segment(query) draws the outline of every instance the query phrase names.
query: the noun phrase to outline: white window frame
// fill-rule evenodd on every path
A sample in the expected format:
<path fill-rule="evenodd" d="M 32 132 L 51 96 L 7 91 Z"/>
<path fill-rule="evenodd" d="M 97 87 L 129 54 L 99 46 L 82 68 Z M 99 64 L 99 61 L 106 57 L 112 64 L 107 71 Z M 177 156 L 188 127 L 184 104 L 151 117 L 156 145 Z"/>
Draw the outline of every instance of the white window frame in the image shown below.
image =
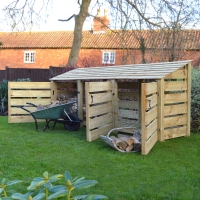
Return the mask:
<path fill-rule="evenodd" d="M 102 51 L 102 64 L 115 64 L 116 56 L 116 52 L 114 51 Z"/>
<path fill-rule="evenodd" d="M 35 51 L 24 51 L 24 63 L 34 63 L 35 61 Z"/>

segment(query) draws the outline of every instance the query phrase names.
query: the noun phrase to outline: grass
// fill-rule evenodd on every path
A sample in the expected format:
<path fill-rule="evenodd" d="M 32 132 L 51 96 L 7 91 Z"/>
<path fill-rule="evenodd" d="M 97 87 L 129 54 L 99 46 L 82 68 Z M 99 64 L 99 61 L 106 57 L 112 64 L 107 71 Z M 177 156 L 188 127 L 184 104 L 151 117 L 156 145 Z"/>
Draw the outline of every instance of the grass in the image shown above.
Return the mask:
<path fill-rule="evenodd" d="M 65 130 L 62 124 L 57 124 L 54 130 L 48 129 L 42 133 L 43 122 L 39 124 L 41 131 L 35 131 L 34 123 L 12 124 L 7 124 L 7 117 L 0 117 L 0 179 L 4 177 L 8 180 L 19 179 L 25 181 L 18 185 L 16 189 L 25 191 L 32 179 L 38 176 L 42 176 L 44 171 L 48 171 L 50 175 L 62 173 L 66 170 L 70 172 L 72 176 L 85 177 L 86 179 L 97 180 L 98 184 L 96 186 L 83 190 L 78 191 L 76 194 L 86 194 L 93 193 L 106 195 L 112 200 L 165 200 L 200 200 L 200 134 L 195 134 L 191 133 L 191 137 L 184 137 L 157 143 L 147 156 L 143 156 L 139 153 L 121 153 L 106 145 L 103 140 L 99 139 L 90 143 L 86 141 L 86 132 L 84 127 L 78 131 L 72 132 Z"/>

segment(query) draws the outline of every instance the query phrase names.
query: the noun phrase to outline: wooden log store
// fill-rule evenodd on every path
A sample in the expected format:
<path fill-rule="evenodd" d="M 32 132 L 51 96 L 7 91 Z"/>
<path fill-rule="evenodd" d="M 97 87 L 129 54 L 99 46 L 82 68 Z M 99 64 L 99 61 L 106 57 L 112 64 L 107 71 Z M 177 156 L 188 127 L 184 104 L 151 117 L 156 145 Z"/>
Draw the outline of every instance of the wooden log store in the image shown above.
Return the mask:
<path fill-rule="evenodd" d="M 100 67 L 78 68 L 52 78 L 50 83 L 37 84 L 29 82 L 30 85 L 22 86 L 9 82 L 9 122 L 12 123 L 16 122 L 31 121 L 31 116 L 29 119 L 21 113 L 20 119 L 15 115 L 22 111 L 17 110 L 11 105 L 20 105 L 31 98 L 35 103 L 46 103 L 56 99 L 59 94 L 64 94 L 77 99 L 78 103 L 78 112 L 79 118 L 83 120 L 86 127 L 86 137 L 89 142 L 99 138 L 102 135 L 106 135 L 112 128 L 121 127 L 134 126 L 142 133 L 142 146 L 141 153 L 144 155 L 148 154 L 157 141 L 162 141 L 184 136 L 190 136 L 190 109 L 191 87 L 191 60 L 182 61 L 158 63 Z M 31 93 L 30 86 L 34 92 L 27 97 L 28 93 Z M 36 92 L 35 89 L 43 91 L 41 92 Z M 19 87 L 20 94 L 16 92 Z M 18 98 L 23 96 L 23 100 Z M 23 94 L 23 87 L 25 91 Z"/>

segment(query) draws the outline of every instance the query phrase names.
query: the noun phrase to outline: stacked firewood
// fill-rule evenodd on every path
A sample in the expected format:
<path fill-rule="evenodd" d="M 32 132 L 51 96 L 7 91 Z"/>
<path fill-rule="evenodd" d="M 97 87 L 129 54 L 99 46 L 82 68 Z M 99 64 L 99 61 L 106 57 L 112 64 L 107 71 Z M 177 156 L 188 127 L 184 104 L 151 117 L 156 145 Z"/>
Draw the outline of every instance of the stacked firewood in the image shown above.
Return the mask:
<path fill-rule="evenodd" d="M 110 137 L 118 148 L 121 150 L 123 150 L 127 152 L 134 151 L 140 151 L 141 149 L 141 143 L 139 142 L 139 138 L 138 138 L 135 136 L 131 136 L 122 134 L 118 134 L 117 137 L 113 136 L 110 136 Z"/>

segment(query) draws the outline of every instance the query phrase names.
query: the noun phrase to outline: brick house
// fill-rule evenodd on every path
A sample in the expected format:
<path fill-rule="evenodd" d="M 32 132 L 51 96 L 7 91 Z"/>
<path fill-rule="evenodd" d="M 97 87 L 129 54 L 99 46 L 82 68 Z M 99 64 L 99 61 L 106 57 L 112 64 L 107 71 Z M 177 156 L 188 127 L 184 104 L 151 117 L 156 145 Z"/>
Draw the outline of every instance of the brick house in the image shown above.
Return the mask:
<path fill-rule="evenodd" d="M 168 61 L 168 55 L 173 51 L 169 49 L 174 45 L 169 35 L 168 39 L 165 32 L 145 30 L 143 31 L 135 31 L 111 30 L 108 28 L 109 24 L 109 20 L 107 16 L 107 11 L 105 10 L 104 15 L 101 17 L 99 11 L 94 19 L 93 29 L 88 31 L 83 31 L 83 36 L 80 54 L 79 53 L 78 67 L 102 66 L 107 65 L 117 65 L 137 63 L 141 63 L 143 58 L 147 63 L 156 62 Z M 55 31 L 51 32 L 0 32 L 0 42 L 3 44 L 0 47 L 0 69 L 5 69 L 5 65 L 13 68 L 18 67 L 31 68 L 49 68 L 49 66 L 61 66 L 66 64 L 68 59 L 73 39 L 73 31 Z M 200 62 L 200 30 L 186 30 L 180 32 L 179 36 L 176 40 L 175 55 L 179 56 L 177 60 L 193 60 L 193 63 L 196 67 Z M 142 55 L 141 48 L 141 38 L 143 39 L 145 46 L 145 53 Z"/>

